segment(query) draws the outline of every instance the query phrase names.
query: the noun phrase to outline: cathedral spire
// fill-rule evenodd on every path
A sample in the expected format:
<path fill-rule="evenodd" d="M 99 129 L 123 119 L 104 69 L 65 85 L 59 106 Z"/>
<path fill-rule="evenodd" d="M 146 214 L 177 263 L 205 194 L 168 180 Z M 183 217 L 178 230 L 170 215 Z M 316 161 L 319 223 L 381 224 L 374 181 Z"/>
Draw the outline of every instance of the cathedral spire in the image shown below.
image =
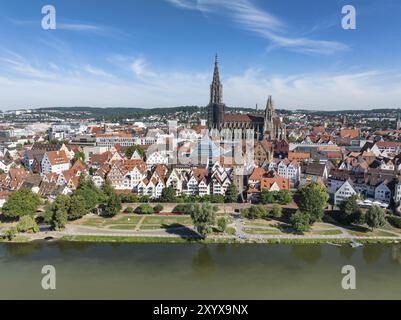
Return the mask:
<path fill-rule="evenodd" d="M 219 72 L 218 57 L 217 53 L 215 57 L 215 62 L 213 80 L 212 85 L 211 83 L 210 102 L 212 104 L 221 104 L 223 100 L 223 89 L 222 85 L 220 81 Z"/>

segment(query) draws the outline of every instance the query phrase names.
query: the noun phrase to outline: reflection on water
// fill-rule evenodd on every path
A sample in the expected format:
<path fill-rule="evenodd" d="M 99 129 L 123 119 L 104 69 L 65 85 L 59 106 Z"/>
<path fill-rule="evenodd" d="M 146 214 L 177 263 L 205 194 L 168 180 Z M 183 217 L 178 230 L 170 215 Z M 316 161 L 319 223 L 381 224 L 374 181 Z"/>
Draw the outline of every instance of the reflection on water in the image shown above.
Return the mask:
<path fill-rule="evenodd" d="M 210 248 L 206 245 L 205 245 L 198 249 L 196 256 L 193 258 L 192 263 L 193 272 L 197 277 L 206 278 L 213 276 L 214 273 L 216 269 L 216 266 L 214 261 L 210 253 Z M 217 250 L 215 251 L 221 253 L 221 251 Z"/>
<path fill-rule="evenodd" d="M 27 244 L 0 244 L 0 299 L 11 298 L 63 299 L 67 298 L 86 299 L 276 299 L 394 299 L 401 298 L 401 245 L 366 245 L 361 248 L 354 249 L 347 245 L 340 247 L 325 245 L 260 245 L 254 244 L 242 245 L 218 244 L 214 245 L 182 244 L 173 245 L 167 244 L 102 244 L 55 242 L 38 242 Z M 57 283 L 58 289 L 54 292 L 44 292 L 41 288 L 41 268 L 46 264 L 54 265 L 57 270 Z M 351 292 L 341 290 L 341 268 L 346 265 L 353 265 L 357 271 L 358 290 Z"/>
<path fill-rule="evenodd" d="M 312 265 L 316 264 L 320 259 L 322 254 L 321 250 L 321 246 L 313 246 L 297 245 L 293 245 L 292 250 L 292 252 L 293 256 L 299 260 L 301 260 L 306 263 Z"/>
<path fill-rule="evenodd" d="M 374 264 L 378 262 L 382 256 L 383 254 L 384 247 L 381 245 L 372 245 L 370 246 L 364 246 L 363 249 L 363 256 L 367 264 Z"/>

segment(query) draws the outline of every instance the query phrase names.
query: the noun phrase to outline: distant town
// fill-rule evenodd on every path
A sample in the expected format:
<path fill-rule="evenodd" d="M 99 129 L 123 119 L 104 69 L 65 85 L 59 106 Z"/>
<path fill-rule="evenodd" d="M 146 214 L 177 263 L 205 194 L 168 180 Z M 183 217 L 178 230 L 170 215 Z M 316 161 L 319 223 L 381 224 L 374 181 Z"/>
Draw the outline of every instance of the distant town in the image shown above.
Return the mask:
<path fill-rule="evenodd" d="M 276 109 L 273 97 L 266 97 L 266 105 L 248 109 L 225 106 L 217 56 L 216 57 L 208 107 L 188 106 L 152 109 L 75 107 L 14 110 L 0 113 L 0 205 L 2 209 L 0 231 L 5 241 L 32 240 L 48 237 L 76 240 L 118 238 L 171 240 L 212 239 L 219 241 L 272 241 L 306 239 L 313 241 L 351 241 L 367 239 L 381 241 L 401 241 L 401 112 L 397 109 L 328 112 L 299 110 L 292 111 Z"/>

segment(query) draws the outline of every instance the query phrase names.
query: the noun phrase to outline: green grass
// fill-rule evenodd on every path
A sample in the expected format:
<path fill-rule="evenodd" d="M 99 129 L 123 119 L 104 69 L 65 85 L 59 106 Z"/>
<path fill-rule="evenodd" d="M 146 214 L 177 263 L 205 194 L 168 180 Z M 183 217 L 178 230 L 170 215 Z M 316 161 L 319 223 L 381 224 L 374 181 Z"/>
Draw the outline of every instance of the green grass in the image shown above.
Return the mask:
<path fill-rule="evenodd" d="M 269 229 L 255 228 L 251 228 L 247 227 L 249 228 L 244 228 L 244 232 L 248 234 L 255 235 L 278 235 L 283 233 L 280 230 L 276 229 Z"/>
<path fill-rule="evenodd" d="M 178 224 L 187 225 L 187 226 L 192 224 L 192 220 L 190 217 L 186 216 L 181 217 L 161 216 L 146 216 L 144 221 L 143 221 L 142 225 L 167 225 Z"/>
<path fill-rule="evenodd" d="M 202 244 L 225 243 L 235 243 L 237 242 L 230 239 L 208 239 L 204 240 L 198 239 L 186 239 L 179 237 L 122 237 L 100 236 L 64 236 L 61 240 L 65 241 L 80 242 L 85 242 L 108 243 L 132 243 L 155 244 L 186 244 L 190 243 L 197 244 Z"/>
<path fill-rule="evenodd" d="M 113 225 L 108 227 L 108 229 L 113 230 L 133 230 L 135 229 L 135 225 L 125 225 L 119 224 L 121 225 Z"/>
<path fill-rule="evenodd" d="M 370 231 L 362 232 L 364 231 L 360 231 L 348 230 L 349 234 L 360 237 L 370 237 L 374 236 L 379 237 L 392 237 L 396 236 L 391 233 L 383 231 L 376 231 L 372 232 Z"/>
<path fill-rule="evenodd" d="M 307 234 L 316 235 L 339 235 L 343 233 L 339 230 L 315 230 L 310 232 Z"/>

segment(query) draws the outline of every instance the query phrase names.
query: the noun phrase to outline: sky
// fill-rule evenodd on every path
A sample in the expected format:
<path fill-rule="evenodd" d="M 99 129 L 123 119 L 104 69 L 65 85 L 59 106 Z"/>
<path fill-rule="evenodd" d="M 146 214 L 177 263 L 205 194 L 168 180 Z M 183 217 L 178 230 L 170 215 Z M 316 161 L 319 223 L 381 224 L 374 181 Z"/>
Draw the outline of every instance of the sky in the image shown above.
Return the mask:
<path fill-rule="evenodd" d="M 151 0 L 50 0 L 46 1 L 28 0 L 0 0 L 0 110 L 27 108 L 87 106 L 98 107 L 141 107 L 146 108 L 191 105 L 206 106 L 209 101 L 209 88 L 212 78 L 214 56 L 218 53 L 221 77 L 224 87 L 224 101 L 228 106 L 247 107 L 265 107 L 268 96 L 272 95 L 278 109 L 338 110 L 345 109 L 401 108 L 401 43 L 399 36 L 401 29 L 401 2 L 397 0 Z M 356 10 L 356 30 L 343 30 L 341 23 L 344 16 L 341 9 L 346 5 L 353 5 Z M 43 5 L 53 5 L 56 10 L 56 30 L 42 29 Z"/>

